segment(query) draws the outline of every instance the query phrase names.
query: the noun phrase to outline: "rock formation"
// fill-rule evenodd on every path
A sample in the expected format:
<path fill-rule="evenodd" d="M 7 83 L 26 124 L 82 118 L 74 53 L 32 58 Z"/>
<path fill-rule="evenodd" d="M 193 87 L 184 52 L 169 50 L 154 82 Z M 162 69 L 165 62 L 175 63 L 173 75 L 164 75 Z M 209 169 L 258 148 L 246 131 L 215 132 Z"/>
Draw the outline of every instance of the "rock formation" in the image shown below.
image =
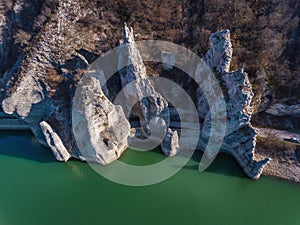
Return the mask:
<path fill-rule="evenodd" d="M 233 53 L 232 45 L 230 41 L 230 31 L 228 30 L 224 30 L 222 31 L 221 31 L 211 35 L 210 38 L 211 47 L 208 51 L 203 58 L 203 59 L 209 67 L 216 70 L 220 72 L 220 73 L 229 72 L 231 59 L 232 59 L 232 51 Z"/>
<path fill-rule="evenodd" d="M 158 93 L 156 92 L 149 79 L 146 73 L 146 68 L 140 55 L 139 51 L 136 46 L 134 39 L 133 29 L 127 27 L 125 22 L 124 29 L 123 39 L 120 44 L 124 44 L 119 53 L 119 65 L 123 65 L 126 61 L 126 67 L 119 70 L 122 85 L 124 94 L 124 102 L 123 107 L 126 112 L 130 112 L 134 115 L 138 116 L 139 118 L 142 134 L 142 136 L 147 137 L 151 136 L 150 123 L 152 119 L 161 118 L 164 120 L 156 120 L 165 122 L 155 127 L 168 128 L 170 123 L 170 118 L 168 104 L 166 100 Z M 175 138 L 177 133 L 167 129 L 167 140 L 162 137 L 155 137 L 162 139 L 163 152 L 168 155 L 173 154 L 176 152 L 174 145 L 178 145 L 178 138 Z M 177 144 L 173 143 L 177 141 Z"/>
<path fill-rule="evenodd" d="M 162 144 L 161 145 L 162 150 L 165 155 L 170 156 L 174 156 L 178 153 L 179 149 L 178 139 L 178 135 L 177 131 L 173 131 L 169 128 L 167 132 L 167 134 Z"/>
<path fill-rule="evenodd" d="M 55 133 L 51 127 L 47 122 L 43 121 L 40 124 L 41 127 L 44 135 L 46 139 L 48 145 L 51 149 L 53 153 L 53 154 L 58 161 L 68 161 L 71 156 L 63 144 L 60 138 L 57 133 Z"/>
<path fill-rule="evenodd" d="M 121 155 L 128 147 L 127 140 L 130 133 L 130 125 L 124 114 L 121 106 L 113 105 L 107 98 L 102 91 L 100 82 L 98 77 L 92 76 L 86 76 L 78 87 L 73 104 L 73 132 L 77 141 L 77 145 L 80 150 L 80 159 L 87 161 L 97 162 L 106 165 L 119 158 Z"/>
<path fill-rule="evenodd" d="M 253 179 L 257 179 L 261 175 L 264 165 L 270 160 L 267 158 L 259 162 L 257 162 L 254 157 L 254 153 L 257 133 L 251 125 L 250 121 L 253 111 L 251 104 L 253 96 L 252 87 L 245 72 L 241 68 L 239 71 L 231 72 L 229 71 L 232 54 L 232 49 L 230 41 L 230 33 L 227 29 L 211 35 L 210 39 L 211 43 L 211 48 L 206 54 L 203 59 L 214 72 L 223 91 L 227 108 L 226 135 L 223 143 L 222 150 L 234 156 L 248 176 Z M 198 88 L 197 92 L 198 98 L 198 104 L 197 106 L 200 118 L 204 119 L 202 134 L 203 138 L 208 138 L 210 134 L 210 129 L 211 117 L 209 111 L 209 106 L 204 94 Z M 214 90 L 214 83 L 210 82 L 206 82 L 206 84 L 211 85 L 210 90 Z M 201 74 L 195 74 L 196 78 L 201 76 Z M 201 73 L 196 70 L 196 72 Z"/>
<path fill-rule="evenodd" d="M 270 106 L 266 111 L 266 113 L 276 116 L 287 116 L 300 117 L 300 105 L 290 105 L 278 104 L 280 103 Z"/>
<path fill-rule="evenodd" d="M 17 121 L 11 126 L 30 127 L 40 143 L 50 147 L 56 159 L 60 161 L 67 161 L 71 156 L 82 160 L 108 164 L 117 159 L 128 146 L 128 139 L 131 131 L 128 119 L 130 114 L 138 117 L 140 129 L 135 133 L 144 138 L 151 136 L 150 122 L 161 123 L 161 127 L 166 127 L 166 133 L 161 146 L 163 153 L 169 156 L 175 156 L 179 148 L 178 143 L 179 136 L 177 132 L 169 128 L 170 119 L 168 103 L 154 88 L 146 73 L 146 69 L 135 43 L 134 39 L 133 30 L 125 25 L 121 51 L 119 53 L 120 77 L 125 105 L 119 106 L 112 104 L 108 98 L 109 92 L 107 88 L 101 89 L 102 78 L 93 74 L 79 83 L 73 75 L 75 69 L 86 69 L 88 63 L 85 57 L 76 52 L 72 52 L 71 48 L 60 49 L 61 46 L 68 46 L 68 43 L 62 44 L 66 40 L 57 38 L 57 33 L 51 33 L 40 36 L 36 43 L 38 47 L 18 61 L 16 68 L 22 68 L 20 72 L 16 69 L 2 77 L 0 84 L 2 89 L 1 95 L 3 114 L 2 118 L 10 118 L 6 121 Z M 268 159 L 258 162 L 254 160 L 254 155 L 256 131 L 251 127 L 250 120 L 253 110 L 250 104 L 253 94 L 246 74 L 242 70 L 234 72 L 229 71 L 232 54 L 229 30 L 225 30 L 210 36 L 211 48 L 204 57 L 205 61 L 216 74 L 218 81 L 223 90 L 227 103 L 227 131 L 222 150 L 233 155 L 241 165 L 248 176 L 254 179 L 258 178 L 264 166 Z M 203 122 L 202 135 L 203 139 L 208 138 L 210 126 L 210 108 L 201 89 L 197 89 L 197 95 L 199 118 Z M 175 59 L 172 54 L 164 52 L 162 57 L 166 71 L 172 70 Z M 73 72 L 69 72 L 69 62 L 60 60 L 74 57 Z M 47 55 L 50 50 L 57 52 L 61 51 L 65 54 Z M 71 20 L 59 26 L 75 26 Z M 72 104 L 75 86 L 81 97 L 75 96 Z M 52 31 L 55 22 L 51 20 L 48 30 Z M 70 7 L 77 7 L 77 5 L 70 2 Z M 50 70 L 54 64 L 56 71 Z M 73 106 L 73 116 L 69 111 Z M 76 29 L 69 31 L 76 34 Z M 61 73 L 57 76 L 53 76 L 57 73 Z"/>
<path fill-rule="evenodd" d="M 131 108 L 125 111 L 131 110 L 132 114 L 133 114 L 139 117 L 140 123 L 144 137 L 148 137 L 151 133 L 149 127 L 150 120 L 156 117 L 160 117 L 164 119 L 168 127 L 169 121 L 169 110 L 167 101 L 163 99 L 161 95 L 155 91 L 146 73 L 146 69 L 142 59 L 134 41 L 134 36 L 132 28 L 128 28 L 125 23 L 124 30 L 123 45 L 127 45 L 121 49 L 119 56 L 119 65 L 123 65 L 124 62 L 127 62 L 128 67 L 119 69 L 122 86 L 124 90 L 124 96 L 126 105 L 122 106 Z"/>

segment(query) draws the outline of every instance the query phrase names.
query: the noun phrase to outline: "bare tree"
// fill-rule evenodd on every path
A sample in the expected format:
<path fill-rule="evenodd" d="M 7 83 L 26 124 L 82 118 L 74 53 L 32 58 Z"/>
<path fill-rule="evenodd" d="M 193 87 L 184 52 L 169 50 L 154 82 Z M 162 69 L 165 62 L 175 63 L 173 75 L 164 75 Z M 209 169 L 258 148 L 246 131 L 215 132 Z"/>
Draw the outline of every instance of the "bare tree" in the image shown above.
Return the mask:
<path fill-rule="evenodd" d="M 18 30 L 14 36 L 15 42 L 16 44 L 20 44 L 22 47 L 29 44 L 29 41 L 31 37 L 31 35 L 26 32 L 25 31 L 20 29 L 21 30 Z"/>

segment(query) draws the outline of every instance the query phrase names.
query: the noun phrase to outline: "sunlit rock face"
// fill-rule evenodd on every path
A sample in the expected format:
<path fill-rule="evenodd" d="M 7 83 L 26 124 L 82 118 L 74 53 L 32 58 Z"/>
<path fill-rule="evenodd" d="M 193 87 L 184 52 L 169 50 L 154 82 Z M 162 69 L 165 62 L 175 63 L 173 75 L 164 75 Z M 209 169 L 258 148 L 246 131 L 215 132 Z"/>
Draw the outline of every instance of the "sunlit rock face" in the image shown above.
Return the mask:
<path fill-rule="evenodd" d="M 265 165 L 270 159 L 265 159 L 259 162 L 255 161 L 254 153 L 257 133 L 251 125 L 250 121 L 254 110 L 251 105 L 251 102 L 254 95 L 252 91 L 252 86 L 249 81 L 247 74 L 241 69 L 230 73 L 230 64 L 233 50 L 230 40 L 230 34 L 229 30 L 223 30 L 210 36 L 211 47 L 203 58 L 204 60 L 214 73 L 223 92 L 226 104 L 227 110 L 226 135 L 223 143 L 222 150 L 233 155 L 239 163 L 245 172 L 250 178 L 255 179 L 259 178 Z M 204 94 L 199 87 L 197 91 L 199 119 L 204 119 L 202 133 L 202 137 L 207 138 L 210 136 L 211 122 L 211 115 L 209 109 L 210 108 Z M 205 82 L 209 85 L 211 85 L 210 89 L 214 90 L 214 82 Z"/>
<path fill-rule="evenodd" d="M 86 161 L 95 162 L 106 165 L 119 158 L 123 152 L 128 148 L 128 137 L 130 133 L 130 125 L 124 114 L 124 113 L 121 107 L 113 104 L 109 101 L 102 91 L 100 82 L 97 77 L 89 76 L 83 78 L 82 85 L 78 86 L 73 105 L 73 132 L 75 136 L 77 145 L 80 150 L 80 158 Z"/>
<path fill-rule="evenodd" d="M 78 144 L 74 138 L 71 110 L 75 90 L 83 73 L 87 70 L 89 64 L 98 57 L 113 48 L 120 36 L 116 35 L 122 28 L 123 21 L 114 11 L 108 11 L 119 4 L 110 1 L 102 2 L 107 6 L 97 7 L 84 1 L 64 0 L 66 1 L 55 1 L 57 5 L 48 0 L 43 4 L 36 6 L 29 1 L 29 7 L 23 7 L 16 0 L 5 6 L 2 13 L 2 3 L 0 3 L 0 70 L 1 74 L 0 85 L 1 117 L 17 120 L 11 127 L 30 127 L 39 142 L 51 148 L 57 160 L 64 161 L 71 157 L 107 164 L 118 158 L 127 147 L 130 127 L 123 108 L 114 105 L 104 97 L 109 95 L 107 90 L 102 90 L 97 77 L 87 83 L 93 87 L 93 93 L 85 86 L 82 90 L 82 95 L 88 97 L 80 103 L 82 107 L 79 115 L 85 120 L 83 124 L 77 123 L 77 131 L 87 140 L 87 144 L 91 146 L 90 150 L 79 151 Z M 234 155 L 250 178 L 258 178 L 266 160 L 257 163 L 254 159 L 254 153 L 256 132 L 249 123 L 253 110 L 250 104 L 253 97 L 252 89 L 247 76 L 242 70 L 234 72 L 230 72 L 230 64 L 232 57 L 232 51 L 229 29 L 214 34 L 210 36 L 211 47 L 203 58 L 210 68 L 214 71 L 226 97 L 227 111 L 227 131 L 222 150 Z M 124 26 L 123 44 L 128 46 L 126 53 L 119 55 L 120 64 L 125 63 L 131 64 L 120 71 L 121 84 L 123 88 L 133 82 L 133 89 L 124 92 L 127 100 L 139 99 L 130 112 L 138 117 L 141 128 L 141 136 L 146 137 L 152 134 L 149 125 L 152 119 L 159 117 L 164 119 L 166 123 L 166 135 L 161 146 L 164 154 L 171 156 L 176 155 L 179 147 L 176 143 L 181 135 L 174 130 L 169 130 L 169 111 L 168 103 L 154 89 L 146 73 L 146 68 L 136 47 L 132 28 Z M 168 22 L 168 15 L 162 19 L 161 15 L 153 16 L 145 26 L 137 26 L 136 35 L 145 39 L 153 39 L 152 33 L 157 33 L 163 39 L 185 44 L 192 48 L 183 37 L 191 35 L 190 29 L 198 27 L 192 20 L 184 4 L 162 3 L 169 11 L 178 11 L 178 6 L 183 13 L 177 13 L 179 17 Z M 202 122 L 202 134 L 204 138 L 208 137 L 210 128 L 210 108 L 202 91 L 198 88 L 196 96 L 199 117 Z M 173 70 L 174 56 L 164 51 L 162 58 L 164 69 L 166 73 Z M 30 10 L 41 13 L 44 17 L 37 18 L 34 14 L 24 22 L 20 16 L 32 14 Z M 206 44 L 201 42 L 194 38 L 195 49 L 206 48 Z M 24 35 L 23 40 L 20 44 L 14 43 L 15 38 Z M 111 129 L 116 123 L 120 126 L 120 130 Z M 38 27 L 34 30 L 28 26 L 34 23 Z M 197 90 L 187 90 L 192 94 Z M 271 106 L 270 112 L 276 112 Z M 18 28 L 25 32 L 17 32 Z M 193 37 L 199 33 L 194 31 Z M 158 26 L 148 26 L 156 23 Z"/>
<path fill-rule="evenodd" d="M 156 92 L 149 79 L 146 73 L 146 69 L 142 59 L 134 41 L 134 34 L 132 28 L 128 28 L 125 23 L 124 27 L 122 44 L 127 46 L 121 49 L 119 56 L 119 66 L 124 65 L 129 65 L 124 68 L 120 68 L 119 72 L 124 94 L 123 96 L 126 103 L 123 107 L 129 106 L 133 114 L 139 117 L 140 122 L 143 134 L 146 137 L 152 134 L 149 127 L 150 120 L 157 117 L 163 118 L 166 123 L 168 127 L 169 123 L 169 112 L 168 103 L 160 94 Z"/>

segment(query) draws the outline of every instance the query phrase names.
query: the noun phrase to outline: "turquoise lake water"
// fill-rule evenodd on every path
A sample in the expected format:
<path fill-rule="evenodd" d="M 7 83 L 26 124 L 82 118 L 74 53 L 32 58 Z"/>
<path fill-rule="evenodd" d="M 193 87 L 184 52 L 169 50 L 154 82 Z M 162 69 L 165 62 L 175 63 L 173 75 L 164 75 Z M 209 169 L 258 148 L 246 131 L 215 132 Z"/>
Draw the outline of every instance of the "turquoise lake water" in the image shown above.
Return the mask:
<path fill-rule="evenodd" d="M 197 172 L 200 153 L 195 154 L 185 167 L 173 177 L 161 183 L 144 187 L 133 187 L 120 185 L 107 180 L 99 175 L 85 163 L 74 160 L 66 163 L 60 163 L 55 161 L 49 149 L 41 148 L 30 133 L 0 131 L 0 225 L 160 225 L 300 225 L 300 185 L 293 184 L 272 178 L 264 177 L 257 181 L 252 181 L 246 178 L 235 161 L 229 155 L 220 155 L 206 172 Z M 159 161 L 165 157 L 156 152 L 138 152 L 131 150 L 124 153 L 120 160 L 135 163 Z"/>

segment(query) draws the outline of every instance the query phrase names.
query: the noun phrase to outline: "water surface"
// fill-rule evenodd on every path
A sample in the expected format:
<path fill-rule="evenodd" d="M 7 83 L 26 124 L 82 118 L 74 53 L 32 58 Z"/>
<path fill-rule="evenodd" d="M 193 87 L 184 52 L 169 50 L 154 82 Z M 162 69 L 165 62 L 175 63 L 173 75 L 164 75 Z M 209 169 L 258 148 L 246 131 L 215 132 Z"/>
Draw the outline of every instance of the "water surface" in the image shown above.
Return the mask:
<path fill-rule="evenodd" d="M 279 225 L 300 225 L 300 219 L 299 207 L 300 201 L 300 186 L 264 176 L 259 181 L 252 181 L 245 177 L 234 160 L 229 155 L 220 155 L 209 169 L 201 173 L 197 171 L 200 154 L 196 154 L 182 170 L 170 179 L 155 185 L 144 187 L 131 187 L 119 185 L 111 182 L 100 176 L 86 164 L 75 160 L 65 163 L 55 162 L 50 150 L 40 147 L 30 133 L 11 132 L 3 131 L 0 135 L 0 225 L 160 225 Z M 132 150 L 125 153 L 120 160 L 139 165 L 148 164 L 161 160 L 165 157 L 155 151 L 149 152 L 137 152 Z"/>

